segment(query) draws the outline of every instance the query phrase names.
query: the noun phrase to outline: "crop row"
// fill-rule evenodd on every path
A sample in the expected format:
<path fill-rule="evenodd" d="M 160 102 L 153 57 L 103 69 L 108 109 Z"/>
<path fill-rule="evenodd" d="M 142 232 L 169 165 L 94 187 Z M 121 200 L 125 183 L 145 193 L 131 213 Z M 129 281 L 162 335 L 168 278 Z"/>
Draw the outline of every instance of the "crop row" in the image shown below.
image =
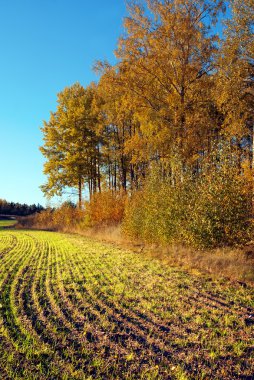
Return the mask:
<path fill-rule="evenodd" d="M 253 313 L 253 289 L 236 284 L 229 284 L 224 280 L 219 281 L 188 273 L 178 268 L 167 267 L 157 260 L 77 236 L 35 231 L 6 231 L 0 231 L 0 374 L 3 379 L 189 379 L 250 379 L 254 371 L 253 352 L 254 342 L 253 325 L 246 322 Z"/>

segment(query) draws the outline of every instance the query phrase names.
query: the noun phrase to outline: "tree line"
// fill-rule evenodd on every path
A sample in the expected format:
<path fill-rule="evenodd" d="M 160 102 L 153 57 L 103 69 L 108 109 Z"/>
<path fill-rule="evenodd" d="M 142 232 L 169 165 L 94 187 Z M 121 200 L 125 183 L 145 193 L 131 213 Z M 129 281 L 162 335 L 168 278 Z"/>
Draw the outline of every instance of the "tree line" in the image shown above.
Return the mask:
<path fill-rule="evenodd" d="M 0 214 L 8 216 L 8 215 L 19 216 L 27 216 L 35 213 L 40 212 L 44 209 L 41 205 L 37 204 L 38 205 L 32 204 L 34 205 L 22 204 L 13 202 L 9 202 L 5 200 L 1 199 L 0 200 Z"/>
<path fill-rule="evenodd" d="M 194 182 L 210 175 L 214 178 L 224 169 L 233 168 L 236 174 L 250 186 L 249 198 L 253 198 L 253 159 L 254 51 L 253 27 L 254 23 L 254 0 L 234 0 L 227 2 L 219 0 L 146 0 L 132 2 L 128 6 L 128 15 L 124 21 L 125 34 L 119 38 L 116 52 L 117 62 L 114 66 L 106 62 L 97 62 L 94 69 L 101 75 L 97 83 L 92 83 L 86 88 L 77 83 L 58 93 L 58 109 L 51 113 L 49 121 L 45 121 L 42 129 L 44 136 L 44 145 L 40 148 L 46 159 L 44 170 L 48 181 L 41 188 L 48 196 L 61 195 L 66 189 L 77 188 L 80 208 L 85 188 L 91 196 L 107 189 L 113 192 L 125 192 L 131 194 L 144 189 L 151 173 L 156 170 L 156 176 L 174 188 L 183 184 L 188 176 Z M 223 20 L 223 35 L 219 36 L 217 30 L 218 20 Z M 231 18 L 226 20 L 226 4 L 230 8 Z"/>

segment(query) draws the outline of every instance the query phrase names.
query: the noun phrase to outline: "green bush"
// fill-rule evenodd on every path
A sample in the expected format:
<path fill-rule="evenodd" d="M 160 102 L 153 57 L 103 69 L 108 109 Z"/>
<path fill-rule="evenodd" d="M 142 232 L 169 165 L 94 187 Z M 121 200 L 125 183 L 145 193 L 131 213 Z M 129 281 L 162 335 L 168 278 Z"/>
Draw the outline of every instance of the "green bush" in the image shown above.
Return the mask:
<path fill-rule="evenodd" d="M 207 174 L 196 183 L 196 187 L 197 199 L 193 205 L 191 214 L 189 216 L 189 224 L 186 228 L 186 240 L 192 244 L 199 246 L 212 247 L 223 245 L 234 245 L 247 242 L 251 237 L 251 190 L 242 177 L 232 168 L 226 166 L 213 175 Z"/>
<path fill-rule="evenodd" d="M 177 235 L 179 238 L 180 228 L 182 221 L 185 217 L 185 210 L 182 208 L 183 204 L 179 199 L 181 193 L 178 188 L 173 187 L 167 180 L 161 180 L 160 175 L 156 172 L 150 175 L 143 189 L 133 194 L 129 199 L 126 206 L 123 226 L 123 230 L 131 237 L 137 237 L 149 242 L 153 242 L 168 243 L 176 239 Z"/>
<path fill-rule="evenodd" d="M 234 245 L 246 242 L 251 238 L 251 188 L 235 168 L 226 164 L 210 171 L 208 170 L 201 176 L 195 178 L 187 172 L 179 183 L 173 185 L 170 179 L 161 179 L 160 175 L 155 171 L 147 180 L 143 190 L 133 194 L 129 199 L 126 207 L 123 228 L 126 233 L 135 238 L 140 238 L 147 242 L 166 243 L 178 242 L 202 248 L 213 247 L 225 245 Z"/>

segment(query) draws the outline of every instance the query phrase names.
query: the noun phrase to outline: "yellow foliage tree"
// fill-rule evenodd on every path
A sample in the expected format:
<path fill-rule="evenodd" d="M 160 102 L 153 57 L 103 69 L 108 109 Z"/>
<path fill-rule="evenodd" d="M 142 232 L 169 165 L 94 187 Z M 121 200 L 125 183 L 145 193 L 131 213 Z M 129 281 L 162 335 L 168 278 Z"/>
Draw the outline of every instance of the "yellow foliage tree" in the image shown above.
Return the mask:
<path fill-rule="evenodd" d="M 49 122 L 45 121 L 42 130 L 44 137 L 44 144 L 40 149 L 46 159 L 44 166 L 44 172 L 48 178 L 47 183 L 41 187 L 45 194 L 50 197 L 54 195 L 61 195 L 66 187 L 78 189 L 79 207 L 81 207 L 82 197 L 82 192 L 85 181 L 89 186 L 90 192 L 96 188 L 96 183 L 100 184 L 100 178 L 98 169 L 99 157 L 98 153 L 99 149 L 99 139 L 95 131 L 96 120 L 92 113 L 92 108 L 93 92 L 92 88 L 85 89 L 77 83 L 72 86 L 66 88 L 58 94 L 58 104 L 57 111 L 51 113 Z"/>

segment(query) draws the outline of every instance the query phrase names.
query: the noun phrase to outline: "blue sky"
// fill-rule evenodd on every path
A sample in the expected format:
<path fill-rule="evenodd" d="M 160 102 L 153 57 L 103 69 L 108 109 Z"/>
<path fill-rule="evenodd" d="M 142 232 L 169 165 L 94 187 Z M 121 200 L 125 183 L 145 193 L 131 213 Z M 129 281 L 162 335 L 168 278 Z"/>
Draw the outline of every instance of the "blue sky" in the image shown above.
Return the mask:
<path fill-rule="evenodd" d="M 10 201 L 25 203 L 37 203 L 46 204 L 39 187 L 45 180 L 43 173 L 43 158 L 38 148 L 42 143 L 42 135 L 40 129 L 43 120 L 48 120 L 50 110 L 56 110 L 56 94 L 65 87 L 78 81 L 85 86 L 97 78 L 91 69 L 97 59 L 106 59 L 114 63 L 114 51 L 118 38 L 122 31 L 122 23 L 125 12 L 125 0 L 0 0 L 0 145 L 0 198 Z"/>

